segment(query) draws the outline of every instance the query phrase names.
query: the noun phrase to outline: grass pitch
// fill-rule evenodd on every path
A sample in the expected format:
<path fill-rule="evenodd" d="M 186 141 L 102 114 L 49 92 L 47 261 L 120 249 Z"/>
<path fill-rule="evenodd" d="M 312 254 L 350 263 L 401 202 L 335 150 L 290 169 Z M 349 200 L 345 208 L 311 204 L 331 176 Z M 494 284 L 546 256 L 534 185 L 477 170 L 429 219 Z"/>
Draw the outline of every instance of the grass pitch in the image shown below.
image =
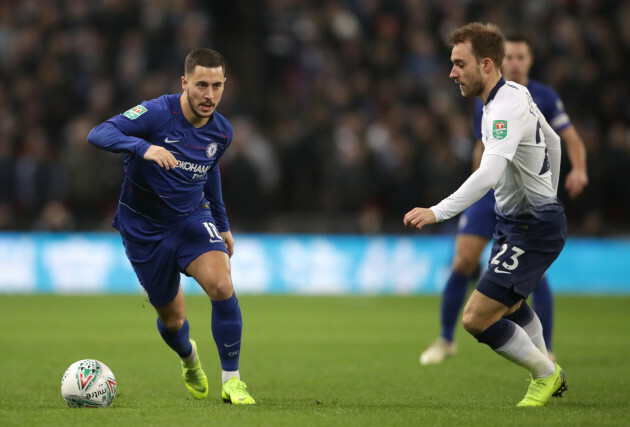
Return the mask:
<path fill-rule="evenodd" d="M 191 399 L 183 384 L 176 355 L 162 343 L 156 330 L 154 311 L 142 296 L 0 296 L 0 301 L 0 425 L 148 425 L 163 426 L 229 425 L 521 425 L 630 425 L 630 342 L 627 331 L 630 322 L 629 297 L 556 297 L 555 352 L 568 377 L 569 389 L 564 398 L 552 400 L 547 407 L 534 409 L 514 407 L 526 392 L 528 375 L 524 369 L 511 365 L 459 329 L 457 333 L 459 348 L 457 356 L 440 365 L 425 367 L 418 364 L 418 355 L 438 334 L 439 297 L 338 297 L 240 296 L 245 325 L 240 370 L 258 404 L 247 408 L 225 404 L 221 401 L 219 360 L 210 333 L 210 305 L 205 297 L 187 297 L 188 316 L 210 384 L 210 395 L 204 402 Z M 118 380 L 118 394 L 112 406 L 106 409 L 70 409 L 65 406 L 59 391 L 61 376 L 73 361 L 92 357 L 109 365 Z"/>

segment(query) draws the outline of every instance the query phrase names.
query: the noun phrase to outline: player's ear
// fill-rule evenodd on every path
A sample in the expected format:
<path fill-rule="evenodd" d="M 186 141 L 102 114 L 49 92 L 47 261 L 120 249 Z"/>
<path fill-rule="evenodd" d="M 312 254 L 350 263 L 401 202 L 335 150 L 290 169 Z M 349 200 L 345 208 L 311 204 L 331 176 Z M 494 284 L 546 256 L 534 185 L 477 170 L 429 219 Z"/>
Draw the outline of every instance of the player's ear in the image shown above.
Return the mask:
<path fill-rule="evenodd" d="M 489 58 L 483 58 L 482 62 L 483 66 L 483 70 L 488 73 L 491 69 L 493 65 L 493 63 L 491 59 Z"/>
<path fill-rule="evenodd" d="M 182 88 L 183 91 L 186 91 L 187 87 L 187 82 L 185 76 L 181 76 L 181 80 Z"/>

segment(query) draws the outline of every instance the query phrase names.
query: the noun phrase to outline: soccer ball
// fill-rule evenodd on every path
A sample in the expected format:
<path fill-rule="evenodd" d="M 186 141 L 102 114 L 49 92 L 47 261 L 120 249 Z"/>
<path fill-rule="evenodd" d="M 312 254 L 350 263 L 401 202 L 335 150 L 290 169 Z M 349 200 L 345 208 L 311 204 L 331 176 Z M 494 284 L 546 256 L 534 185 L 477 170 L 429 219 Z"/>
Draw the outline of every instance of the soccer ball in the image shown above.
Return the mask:
<path fill-rule="evenodd" d="M 61 382 L 61 394 L 66 403 L 70 407 L 108 407 L 113 401 L 116 395 L 117 385 L 113 372 L 104 363 L 91 359 L 84 359 L 76 362 L 70 365 L 63 375 Z"/>

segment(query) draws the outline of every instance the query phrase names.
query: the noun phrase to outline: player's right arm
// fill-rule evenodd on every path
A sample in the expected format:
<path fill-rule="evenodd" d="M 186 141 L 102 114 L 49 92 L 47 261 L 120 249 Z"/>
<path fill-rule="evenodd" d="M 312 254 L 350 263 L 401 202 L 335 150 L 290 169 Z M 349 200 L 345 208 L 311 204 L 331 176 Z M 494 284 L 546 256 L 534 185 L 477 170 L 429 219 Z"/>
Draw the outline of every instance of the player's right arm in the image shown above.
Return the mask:
<path fill-rule="evenodd" d="M 89 142 L 97 147 L 111 152 L 120 153 L 125 153 L 137 156 L 156 163 L 161 167 L 168 169 L 173 168 L 177 165 L 177 161 L 173 155 L 163 147 L 152 145 L 139 136 L 147 134 L 151 131 L 151 115 L 146 108 L 144 113 L 131 119 L 126 115 L 131 111 L 114 117 L 93 128 L 87 138 Z M 139 117 L 145 113 L 146 117 Z"/>
<path fill-rule="evenodd" d="M 484 149 L 483 143 L 481 139 L 477 139 L 475 143 L 475 145 L 473 149 L 473 159 L 472 170 L 473 172 L 477 170 L 478 169 L 483 155 Z"/>
<path fill-rule="evenodd" d="M 472 172 L 476 171 L 479 167 L 484 150 L 482 139 L 481 124 L 483 112 L 483 103 L 479 98 L 475 98 L 475 108 L 473 122 L 474 133 L 474 137 L 476 141 L 473 149 L 472 158 Z"/>
<path fill-rule="evenodd" d="M 501 156 L 491 154 L 483 156 L 480 166 L 459 188 L 459 189 L 438 204 L 430 208 L 414 208 L 406 214 L 403 221 L 404 225 L 420 229 L 425 225 L 432 224 L 436 222 L 440 222 L 453 217 L 474 203 L 495 186 L 506 168 L 508 164 L 508 160 Z"/>

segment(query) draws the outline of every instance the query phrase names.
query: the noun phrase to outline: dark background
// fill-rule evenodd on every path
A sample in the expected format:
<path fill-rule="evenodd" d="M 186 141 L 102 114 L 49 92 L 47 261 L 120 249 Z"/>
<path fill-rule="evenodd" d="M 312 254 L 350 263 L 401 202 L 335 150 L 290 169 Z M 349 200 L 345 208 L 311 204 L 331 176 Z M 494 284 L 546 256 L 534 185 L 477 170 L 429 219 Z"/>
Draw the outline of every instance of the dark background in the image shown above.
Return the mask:
<path fill-rule="evenodd" d="M 577 200 L 568 200 L 562 187 L 560 195 L 566 206 L 570 234 L 598 236 L 627 235 L 630 231 L 630 100 L 628 82 L 630 58 L 630 2 L 598 0 L 571 1 L 357 0 L 178 1 L 82 0 L 2 0 L 0 8 L 0 230 L 109 230 L 122 180 L 122 156 L 100 151 L 88 144 L 85 138 L 93 126 L 142 102 L 165 93 L 179 93 L 185 55 L 195 47 L 211 47 L 223 53 L 228 63 L 226 89 L 219 111 L 234 123 L 235 139 L 222 160 L 224 198 L 233 230 L 263 232 L 403 233 L 402 215 L 414 206 L 432 206 L 457 189 L 471 171 L 473 100 L 462 98 L 456 85 L 449 81 L 450 51 L 444 43 L 452 29 L 474 20 L 497 23 L 505 33 L 525 32 L 534 42 L 535 60 L 531 75 L 556 89 L 587 148 L 590 184 Z M 428 232 L 452 232 L 456 221 L 449 221 Z M 563 175 L 569 166 L 565 155 Z"/>

